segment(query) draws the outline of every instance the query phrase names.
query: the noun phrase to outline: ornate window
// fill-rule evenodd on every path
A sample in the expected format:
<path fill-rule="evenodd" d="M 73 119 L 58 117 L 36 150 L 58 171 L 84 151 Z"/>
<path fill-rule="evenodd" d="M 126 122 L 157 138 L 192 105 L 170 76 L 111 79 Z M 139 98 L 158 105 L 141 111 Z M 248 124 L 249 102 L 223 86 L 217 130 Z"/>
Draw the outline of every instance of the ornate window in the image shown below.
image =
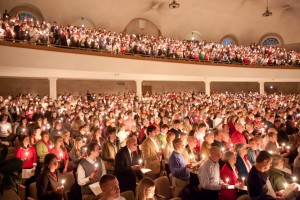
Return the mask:
<path fill-rule="evenodd" d="M 30 12 L 26 11 L 20 11 L 19 14 L 19 16 L 22 21 L 26 18 L 33 18 L 35 22 L 38 18 L 35 16 L 35 15 Z"/>
<path fill-rule="evenodd" d="M 270 37 L 266 38 L 262 43 L 262 46 L 275 46 L 280 45 L 280 43 L 279 39 L 278 39 L 274 37 Z"/>
<path fill-rule="evenodd" d="M 234 40 L 231 38 L 224 38 L 221 43 L 224 45 L 231 45 L 235 44 Z"/>

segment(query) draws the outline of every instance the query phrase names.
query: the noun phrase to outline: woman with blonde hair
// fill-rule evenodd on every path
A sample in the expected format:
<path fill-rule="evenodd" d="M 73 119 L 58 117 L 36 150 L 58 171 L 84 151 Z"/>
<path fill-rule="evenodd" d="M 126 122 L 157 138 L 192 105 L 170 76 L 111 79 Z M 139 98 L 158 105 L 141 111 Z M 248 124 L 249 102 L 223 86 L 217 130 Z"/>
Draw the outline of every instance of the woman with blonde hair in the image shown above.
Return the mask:
<path fill-rule="evenodd" d="M 54 145 L 53 149 L 51 149 L 50 153 L 52 153 L 56 155 L 58 159 L 59 164 L 59 168 L 57 169 L 62 173 L 66 173 L 68 168 L 69 160 L 69 156 L 67 150 L 64 145 L 63 140 L 64 139 L 60 136 L 56 136 L 54 140 Z"/>
<path fill-rule="evenodd" d="M 75 179 L 75 181 L 77 181 L 76 176 L 77 169 L 80 162 L 87 154 L 87 149 L 83 148 L 84 144 L 81 137 L 79 137 L 75 139 L 74 146 L 69 153 L 69 155 L 73 163 L 73 171 Z"/>
<path fill-rule="evenodd" d="M 151 179 L 147 177 L 144 177 L 139 183 L 137 190 L 136 199 L 137 200 L 157 200 L 157 197 L 155 195 L 155 182 Z"/>

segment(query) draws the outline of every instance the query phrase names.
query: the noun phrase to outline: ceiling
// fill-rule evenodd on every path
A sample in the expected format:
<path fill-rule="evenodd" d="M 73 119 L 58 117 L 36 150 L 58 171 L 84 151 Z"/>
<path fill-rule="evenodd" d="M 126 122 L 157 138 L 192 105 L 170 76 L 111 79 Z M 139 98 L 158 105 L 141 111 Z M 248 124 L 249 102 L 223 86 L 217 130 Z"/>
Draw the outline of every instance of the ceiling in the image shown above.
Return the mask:
<path fill-rule="evenodd" d="M 239 44 L 247 45 L 253 42 L 258 43 L 264 35 L 275 33 L 282 37 L 285 45 L 300 49 L 300 0 L 269 0 L 269 10 L 274 14 L 269 17 L 262 17 L 262 13 L 266 11 L 266 0 L 177 0 L 181 7 L 177 9 L 170 9 L 168 5 L 173 0 L 90 0 L 85 1 L 63 0 L 40 1 L 34 0 L 10 0 L 8 1 L 0 1 L 1 13 L 6 9 L 9 11 L 17 6 L 29 6 L 34 7 L 40 11 L 46 21 L 56 21 L 61 24 L 70 24 L 83 17 L 89 20 L 97 27 L 104 28 L 114 31 L 123 31 L 126 26 L 132 19 L 139 18 L 144 18 L 149 20 L 155 24 L 160 30 L 162 35 L 178 39 L 184 39 L 184 37 L 193 31 L 200 33 L 202 38 L 208 41 L 215 41 L 219 42 L 225 35 L 231 35 L 235 37 Z M 155 1 L 160 3 L 158 8 L 153 9 L 152 7 Z"/>

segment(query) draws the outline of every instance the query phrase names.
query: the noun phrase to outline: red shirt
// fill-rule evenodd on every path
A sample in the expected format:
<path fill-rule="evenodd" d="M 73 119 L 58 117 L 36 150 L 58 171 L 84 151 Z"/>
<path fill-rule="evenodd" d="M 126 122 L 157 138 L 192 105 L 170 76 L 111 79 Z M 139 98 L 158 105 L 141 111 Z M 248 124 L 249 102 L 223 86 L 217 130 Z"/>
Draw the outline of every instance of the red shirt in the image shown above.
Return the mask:
<path fill-rule="evenodd" d="M 50 153 L 52 153 L 56 155 L 59 161 L 60 160 L 64 160 L 64 164 L 66 165 L 67 160 L 68 162 L 69 156 L 67 151 L 65 148 L 64 152 L 60 153 L 62 152 L 59 152 L 56 148 L 52 148 L 54 149 L 51 149 Z"/>
<path fill-rule="evenodd" d="M 27 149 L 26 149 L 22 147 L 18 147 L 16 150 L 15 157 L 20 159 L 23 160 L 27 158 L 28 158 L 27 160 L 23 162 L 23 164 L 22 168 L 24 169 L 28 169 L 34 167 L 32 166 L 37 164 L 37 158 L 36 151 L 34 146 L 31 146 Z M 27 157 L 26 153 L 27 151 L 28 155 Z"/>
<path fill-rule="evenodd" d="M 247 144 L 245 136 L 243 134 L 236 130 L 232 135 L 231 138 L 232 143 L 234 144 L 238 143 L 242 143 Z"/>

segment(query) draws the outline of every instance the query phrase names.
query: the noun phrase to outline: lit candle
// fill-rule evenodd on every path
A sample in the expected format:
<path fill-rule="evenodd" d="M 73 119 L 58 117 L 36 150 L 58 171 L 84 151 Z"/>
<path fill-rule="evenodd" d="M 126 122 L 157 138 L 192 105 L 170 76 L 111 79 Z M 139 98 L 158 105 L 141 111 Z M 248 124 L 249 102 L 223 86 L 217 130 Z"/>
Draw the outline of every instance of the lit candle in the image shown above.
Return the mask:
<path fill-rule="evenodd" d="M 63 153 L 59 153 L 59 154 L 60 159 L 58 160 L 62 160 L 63 158 Z"/>
<path fill-rule="evenodd" d="M 202 160 L 204 160 L 206 156 L 204 155 L 202 155 Z"/>
<path fill-rule="evenodd" d="M 287 153 L 290 153 L 290 146 L 289 145 L 285 148 L 287 149 Z"/>
<path fill-rule="evenodd" d="M 164 150 L 165 146 L 163 145 L 161 145 L 162 150 Z"/>
<path fill-rule="evenodd" d="M 22 128 L 22 129 L 23 134 L 26 130 L 25 128 Z"/>
<path fill-rule="evenodd" d="M 98 163 L 95 163 L 94 166 L 95 167 L 94 172 L 97 173 L 98 171 Z"/>
<path fill-rule="evenodd" d="M 284 188 L 287 189 L 288 184 L 286 183 L 284 183 Z"/>
<path fill-rule="evenodd" d="M 245 177 L 242 177 L 242 181 L 244 182 L 245 181 Z"/>
<path fill-rule="evenodd" d="M 271 154 L 273 154 L 273 151 L 271 150 L 268 152 Z"/>
<path fill-rule="evenodd" d="M 285 143 L 282 143 L 282 147 L 285 147 Z"/>
<path fill-rule="evenodd" d="M 28 159 L 28 157 L 29 153 L 27 152 L 25 152 L 26 159 Z"/>
<path fill-rule="evenodd" d="M 229 179 L 230 178 L 226 178 L 225 180 L 228 185 Z"/>
<path fill-rule="evenodd" d="M 52 149 L 53 147 L 53 145 L 50 145 L 49 148 Z"/>
<path fill-rule="evenodd" d="M 224 152 L 225 150 L 224 146 L 223 148 L 222 146 L 221 151 Z"/>
<path fill-rule="evenodd" d="M 294 175 L 292 178 L 293 182 L 296 182 L 297 180 L 297 179 Z"/>
<path fill-rule="evenodd" d="M 65 183 L 65 179 L 62 179 L 61 182 L 61 183 L 63 187 Z"/>
<path fill-rule="evenodd" d="M 58 132 L 59 136 L 61 133 L 59 130 Z"/>
<path fill-rule="evenodd" d="M 86 144 L 87 138 L 84 137 L 83 139 Z"/>
<path fill-rule="evenodd" d="M 192 155 L 189 156 L 190 160 L 190 163 L 194 162 L 193 161 L 194 156 Z"/>
<path fill-rule="evenodd" d="M 85 153 L 87 151 L 87 147 L 85 147 L 84 149 Z"/>
<path fill-rule="evenodd" d="M 142 167 L 142 164 L 143 160 L 142 159 L 139 159 L 139 162 L 138 160 L 140 167 Z"/>

